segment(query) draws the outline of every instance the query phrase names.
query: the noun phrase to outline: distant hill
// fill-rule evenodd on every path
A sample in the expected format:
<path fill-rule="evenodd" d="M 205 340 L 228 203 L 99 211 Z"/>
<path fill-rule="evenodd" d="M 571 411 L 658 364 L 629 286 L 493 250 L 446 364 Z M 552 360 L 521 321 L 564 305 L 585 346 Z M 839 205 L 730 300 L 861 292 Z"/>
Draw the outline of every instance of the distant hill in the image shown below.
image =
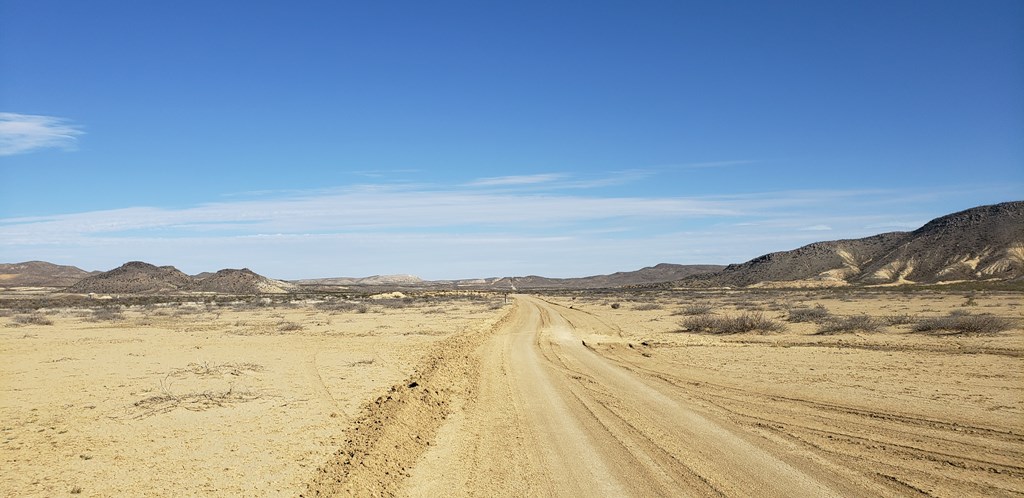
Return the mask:
<path fill-rule="evenodd" d="M 347 286 L 359 285 L 362 286 L 386 286 L 390 285 L 399 286 L 416 286 L 426 282 L 414 275 L 403 275 L 376 275 L 368 277 L 342 277 L 311 279 L 298 280 L 294 281 L 295 284 L 306 285 Z"/>
<path fill-rule="evenodd" d="M 736 287 L 882 285 L 990 280 L 995 281 L 1024 280 L 1024 201 L 1015 201 L 969 209 L 938 218 L 911 232 L 890 232 L 863 238 L 817 242 L 792 250 L 765 254 L 744 263 L 725 266 L 661 264 L 632 271 L 576 278 L 550 278 L 538 276 L 506 277 L 437 281 L 425 281 L 413 275 L 380 275 L 358 278 L 345 277 L 299 280 L 290 283 L 266 278 L 246 269 L 229 269 L 189 277 L 172 266 L 159 267 L 143 262 L 129 262 L 111 271 L 90 273 L 72 266 L 62 266 L 39 261 L 0 265 L 0 287 L 67 287 L 68 292 L 113 294 L 212 292 L 232 294 L 284 293 L 301 287 L 363 286 L 367 288 L 442 288 L 504 290 L 617 288 L 637 286 Z"/>
<path fill-rule="evenodd" d="M 619 272 L 611 274 L 574 278 L 552 278 L 537 276 L 513 277 L 496 277 L 473 279 L 427 281 L 411 275 L 376 276 L 361 278 L 332 278 L 299 280 L 293 282 L 300 285 L 317 286 L 353 286 L 429 288 L 453 288 L 487 290 L 566 289 L 610 288 L 675 281 L 689 275 L 696 275 L 720 270 L 725 267 L 718 265 L 682 265 L 663 263 L 635 271 Z"/>
<path fill-rule="evenodd" d="M 683 286 L 761 286 L 784 285 L 821 286 L 860 284 L 934 283 L 967 280 L 1012 280 L 1024 277 L 1024 202 L 1016 201 L 968 209 L 935 219 L 913 232 L 892 232 L 859 239 L 818 242 L 789 251 L 770 253 L 741 264 L 729 265 L 719 272 L 684 278 L 676 283 Z"/>
<path fill-rule="evenodd" d="M 52 263 L 40 261 L 30 261 L 14 264 L 0 264 L 0 287 L 67 287 L 90 275 L 91 273 L 74 266 L 57 265 Z"/>
<path fill-rule="evenodd" d="M 722 265 L 684 265 L 664 263 L 650 267 L 646 267 L 639 270 L 575 278 L 549 278 L 537 276 L 517 277 L 512 277 L 495 280 L 488 285 L 494 287 L 509 287 L 513 286 L 517 289 L 580 289 L 615 288 L 669 282 L 692 276 L 711 273 L 724 269 Z"/>
<path fill-rule="evenodd" d="M 864 283 L 890 282 L 900 280 L 931 283 L 940 281 L 994 279 L 1008 280 L 1024 277 L 1024 201 L 977 207 L 938 218 L 911 233 L 896 247 L 865 267 L 857 281 Z"/>
<path fill-rule="evenodd" d="M 201 278 L 192 277 L 171 266 L 156 266 L 145 262 L 133 261 L 109 271 L 88 276 L 67 288 L 68 292 L 85 294 L 89 293 L 102 294 L 150 294 L 204 292 L 227 294 L 250 294 L 283 293 L 293 289 L 294 285 L 270 279 L 257 274 L 248 269 L 225 269 Z"/>
<path fill-rule="evenodd" d="M 228 294 L 253 294 L 276 293 L 286 293 L 296 287 L 295 285 L 267 278 L 257 274 L 246 268 L 241 269 L 224 269 L 197 280 L 196 289 L 203 292 L 210 292 Z"/>
<path fill-rule="evenodd" d="M 133 261 L 109 271 L 86 277 L 68 288 L 68 292 L 77 293 L 118 294 L 138 294 L 183 292 L 193 290 L 196 282 L 192 277 L 171 266 L 158 267 L 148 263 L 137 261 Z"/>

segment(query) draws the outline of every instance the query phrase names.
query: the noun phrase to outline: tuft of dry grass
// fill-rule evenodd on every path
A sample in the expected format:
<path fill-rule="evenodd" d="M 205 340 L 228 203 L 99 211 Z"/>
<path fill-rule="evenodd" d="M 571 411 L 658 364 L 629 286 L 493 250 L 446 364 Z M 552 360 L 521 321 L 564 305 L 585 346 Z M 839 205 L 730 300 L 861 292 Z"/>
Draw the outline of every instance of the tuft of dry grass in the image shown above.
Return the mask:
<path fill-rule="evenodd" d="M 787 321 L 794 323 L 802 323 L 806 322 L 821 323 L 828 321 L 830 318 L 830 314 L 826 307 L 825 307 L 820 304 L 812 308 L 793 308 L 788 311 Z"/>
<path fill-rule="evenodd" d="M 174 369 L 168 372 L 168 377 L 179 377 L 186 374 L 191 374 L 199 376 L 224 375 L 229 375 L 238 376 L 248 372 L 260 372 L 265 369 L 262 365 L 253 363 L 234 363 L 212 364 L 205 361 L 201 363 L 189 363 L 187 367 L 183 368 Z"/>
<path fill-rule="evenodd" d="M 53 321 L 48 317 L 41 313 L 37 312 L 29 313 L 15 315 L 11 321 L 15 326 L 24 325 L 40 325 L 44 326 L 53 325 Z"/>
<path fill-rule="evenodd" d="M 842 333 L 863 332 L 876 332 L 880 330 L 882 326 L 882 321 L 865 314 L 834 318 L 823 323 L 821 325 L 816 333 L 820 335 L 825 335 Z"/>
<path fill-rule="evenodd" d="M 353 312 L 362 314 L 369 312 L 369 308 L 365 303 L 339 300 L 337 301 L 329 301 L 317 304 L 316 307 L 318 310 L 332 312 Z"/>
<path fill-rule="evenodd" d="M 124 316 L 121 309 L 109 307 L 104 307 L 93 310 L 92 316 L 89 319 L 94 322 L 109 321 L 116 321 L 123 320 Z"/>
<path fill-rule="evenodd" d="M 277 330 L 280 332 L 285 332 L 298 331 L 303 329 L 303 327 L 300 323 L 287 321 L 283 321 L 277 325 Z"/>
<path fill-rule="evenodd" d="M 1013 322 L 1008 319 L 991 315 L 974 315 L 959 313 L 951 313 L 947 316 L 931 318 L 920 321 L 913 328 L 913 332 L 928 333 L 946 332 L 956 334 L 994 334 L 1008 330 L 1013 327 Z"/>
<path fill-rule="evenodd" d="M 642 303 L 635 306 L 634 309 L 640 311 L 647 311 L 658 310 L 662 309 L 662 305 L 655 303 Z"/>
<path fill-rule="evenodd" d="M 237 390 L 232 386 L 225 390 L 196 392 L 180 394 L 175 394 L 166 389 L 161 394 L 142 399 L 132 405 L 140 411 L 133 417 L 139 419 L 172 411 L 178 408 L 182 408 L 192 411 L 203 411 L 213 408 L 251 401 L 261 398 L 263 395 L 246 390 Z"/>
<path fill-rule="evenodd" d="M 684 331 L 713 334 L 736 334 L 756 331 L 763 332 L 779 332 L 785 330 L 785 324 L 767 318 L 760 312 L 753 313 L 748 312 L 737 316 L 719 316 L 707 314 L 690 316 L 680 322 L 681 329 Z"/>
<path fill-rule="evenodd" d="M 890 326 L 894 326 L 910 324 L 915 323 L 916 319 L 912 315 L 905 313 L 901 314 L 895 314 L 884 317 L 883 320 L 886 324 Z"/>
<path fill-rule="evenodd" d="M 711 313 L 713 308 L 710 304 L 694 303 L 696 304 L 691 304 L 681 310 L 680 310 L 672 314 L 676 315 L 695 316 L 701 315 L 705 315 Z"/>

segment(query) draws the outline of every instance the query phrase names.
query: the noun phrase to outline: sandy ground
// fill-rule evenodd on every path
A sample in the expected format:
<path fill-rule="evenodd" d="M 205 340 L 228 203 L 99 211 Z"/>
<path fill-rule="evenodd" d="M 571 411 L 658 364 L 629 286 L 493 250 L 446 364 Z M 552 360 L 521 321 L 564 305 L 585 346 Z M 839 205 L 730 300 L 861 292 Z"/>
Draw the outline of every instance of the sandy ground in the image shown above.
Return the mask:
<path fill-rule="evenodd" d="M 0 316 L 0 415 L 4 471 L 0 494 L 15 496 L 87 495 L 518 496 L 829 496 L 1018 496 L 1024 491 L 1024 295 L 996 293 L 820 291 L 680 292 L 521 296 L 503 307 L 500 299 L 420 302 L 397 308 L 371 301 L 366 311 L 326 311 L 312 304 L 262 307 L 165 306 L 126 310 L 121 320 L 91 321 L 92 310 L 66 309 L 44 312 L 53 325 L 21 324 L 18 315 Z M 754 311 L 787 325 L 782 332 L 717 335 L 680 332 L 681 313 L 696 303 L 718 317 Z M 912 332 L 913 322 L 953 312 L 996 315 L 1013 321 L 1014 328 L 996 334 L 942 335 Z M 903 317 L 875 331 L 817 335 L 820 324 L 784 322 L 792 310 L 819 306 L 834 316 Z"/>
<path fill-rule="evenodd" d="M 314 471 L 345 442 L 340 437 L 364 405 L 412 373 L 434 342 L 482 326 L 501 314 L 491 300 L 381 305 L 372 302 L 365 311 L 323 311 L 311 304 L 266 307 L 186 305 L 148 306 L 122 311 L 122 319 L 93 321 L 91 309 L 62 309 L 42 312 L 53 324 L 15 326 L 15 315 L 0 319 L 0 447 L 0 496 L 108 496 L 143 495 L 294 496 L 303 490 Z"/>

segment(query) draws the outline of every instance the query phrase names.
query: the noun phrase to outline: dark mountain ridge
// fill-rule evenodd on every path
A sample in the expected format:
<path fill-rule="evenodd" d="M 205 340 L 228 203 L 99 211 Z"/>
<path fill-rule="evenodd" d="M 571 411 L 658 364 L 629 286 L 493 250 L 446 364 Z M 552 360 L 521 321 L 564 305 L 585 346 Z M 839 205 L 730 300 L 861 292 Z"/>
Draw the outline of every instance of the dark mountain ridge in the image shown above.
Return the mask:
<path fill-rule="evenodd" d="M 257 274 L 248 269 L 224 269 L 200 279 L 190 276 L 171 266 L 156 266 L 145 262 L 133 261 L 109 271 L 86 277 L 67 288 L 67 292 L 85 294 L 151 294 L 201 292 L 228 294 L 255 294 L 288 292 L 292 285 L 272 280 Z"/>
<path fill-rule="evenodd" d="M 730 265 L 719 272 L 685 278 L 675 283 L 682 286 L 720 286 L 737 287 L 785 283 L 812 286 L 871 284 L 937 283 L 967 280 L 1012 280 L 1024 277 L 1024 200 L 981 206 L 937 218 L 911 232 L 891 232 L 858 239 L 817 242 L 792 250 L 766 254 L 741 264 Z"/>

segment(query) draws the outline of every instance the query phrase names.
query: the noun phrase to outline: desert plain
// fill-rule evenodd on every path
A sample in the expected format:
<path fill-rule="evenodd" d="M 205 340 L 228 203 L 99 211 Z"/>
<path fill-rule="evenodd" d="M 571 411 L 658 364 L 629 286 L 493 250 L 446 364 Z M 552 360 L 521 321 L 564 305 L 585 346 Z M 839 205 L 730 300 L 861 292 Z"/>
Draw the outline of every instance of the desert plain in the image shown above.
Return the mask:
<path fill-rule="evenodd" d="M 1024 300 L 1021 292 L 873 289 L 567 291 L 511 295 L 494 292 L 419 291 L 406 293 L 289 295 L 265 297 L 189 296 L 112 299 L 63 298 L 21 290 L 0 294 L 0 495 L 7 496 L 878 496 L 1018 496 L 1024 494 Z M 713 320 L 742 317 L 760 323 L 754 330 L 726 330 Z"/>

